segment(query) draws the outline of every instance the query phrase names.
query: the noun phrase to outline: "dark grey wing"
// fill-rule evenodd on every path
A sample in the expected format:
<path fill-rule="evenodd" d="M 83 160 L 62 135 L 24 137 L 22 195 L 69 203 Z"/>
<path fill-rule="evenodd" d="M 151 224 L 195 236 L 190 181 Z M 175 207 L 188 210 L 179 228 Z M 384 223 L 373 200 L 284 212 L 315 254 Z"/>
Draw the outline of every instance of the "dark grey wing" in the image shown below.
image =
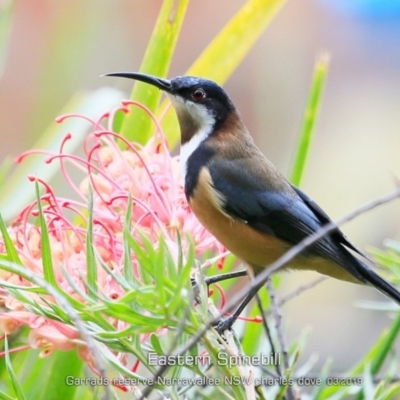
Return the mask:
<path fill-rule="evenodd" d="M 291 185 L 293 189 L 304 202 L 311 210 L 316 216 L 323 225 L 333 222 L 330 218 L 321 207 L 306 194 L 298 188 L 292 185 Z M 357 248 L 350 242 L 348 240 L 341 230 L 338 228 L 330 234 L 335 239 L 341 244 L 345 246 L 354 251 L 371 262 L 373 261 L 369 257 Z"/>
<path fill-rule="evenodd" d="M 253 172 L 240 167 L 240 163 L 224 160 L 215 160 L 209 167 L 215 189 L 223 195 L 225 200 L 224 211 L 234 217 L 246 221 L 248 225 L 261 232 L 273 235 L 282 240 L 294 245 L 317 231 L 325 224 L 331 220 L 318 206 L 310 206 L 311 199 L 301 192 L 295 189 L 288 183 L 284 184 L 271 181 L 267 182 L 257 171 Z M 360 280 L 365 281 L 351 261 L 351 255 L 340 245 L 349 243 L 338 229 L 333 235 L 326 236 L 308 248 L 304 253 L 318 255 L 329 259 L 345 268 Z"/>

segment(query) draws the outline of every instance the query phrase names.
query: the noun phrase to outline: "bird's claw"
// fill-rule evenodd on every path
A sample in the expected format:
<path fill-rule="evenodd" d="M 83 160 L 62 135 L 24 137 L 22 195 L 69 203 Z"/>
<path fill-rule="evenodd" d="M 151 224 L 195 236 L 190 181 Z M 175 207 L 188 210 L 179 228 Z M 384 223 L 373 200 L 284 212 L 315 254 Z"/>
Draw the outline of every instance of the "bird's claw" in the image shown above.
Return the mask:
<path fill-rule="evenodd" d="M 232 320 L 229 318 L 225 318 L 227 319 L 222 319 L 217 322 L 214 326 L 214 328 L 218 333 L 221 337 L 223 337 L 226 330 L 231 331 L 232 325 Z"/>

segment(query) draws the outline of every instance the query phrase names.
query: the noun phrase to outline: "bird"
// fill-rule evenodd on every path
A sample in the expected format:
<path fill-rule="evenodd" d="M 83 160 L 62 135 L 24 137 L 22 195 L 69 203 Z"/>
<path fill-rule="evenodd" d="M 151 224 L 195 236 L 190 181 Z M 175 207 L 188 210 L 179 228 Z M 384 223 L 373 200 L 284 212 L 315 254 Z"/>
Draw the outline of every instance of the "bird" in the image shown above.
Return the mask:
<path fill-rule="evenodd" d="M 201 77 L 183 76 L 167 79 L 136 72 L 113 72 L 105 75 L 132 79 L 152 85 L 166 93 L 175 109 L 179 122 L 181 137 L 180 162 L 186 198 L 193 212 L 204 227 L 231 252 L 244 262 L 256 274 L 266 268 L 294 246 L 332 221 L 319 205 L 301 190 L 289 182 L 264 155 L 254 142 L 239 113 L 226 91 L 215 82 Z M 400 292 L 380 276 L 365 262 L 372 262 L 363 252 L 350 242 L 340 229 L 336 229 L 307 248 L 282 268 L 297 270 L 312 270 L 343 281 L 372 286 L 400 305 Z M 230 328 L 261 286 L 261 284 L 251 291 L 231 316 L 218 322 L 217 331 L 222 332 Z"/>

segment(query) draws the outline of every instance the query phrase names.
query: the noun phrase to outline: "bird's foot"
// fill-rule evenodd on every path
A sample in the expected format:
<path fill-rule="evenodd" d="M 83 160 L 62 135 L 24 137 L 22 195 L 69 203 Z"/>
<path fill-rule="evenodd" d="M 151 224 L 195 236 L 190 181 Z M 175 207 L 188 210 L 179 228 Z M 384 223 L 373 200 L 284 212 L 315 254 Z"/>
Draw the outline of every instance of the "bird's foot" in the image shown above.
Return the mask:
<path fill-rule="evenodd" d="M 236 320 L 231 318 L 233 317 L 227 317 L 229 318 L 219 320 L 214 326 L 215 329 L 222 338 L 224 333 L 226 330 L 230 331 L 232 330 L 232 326 L 235 321 Z"/>

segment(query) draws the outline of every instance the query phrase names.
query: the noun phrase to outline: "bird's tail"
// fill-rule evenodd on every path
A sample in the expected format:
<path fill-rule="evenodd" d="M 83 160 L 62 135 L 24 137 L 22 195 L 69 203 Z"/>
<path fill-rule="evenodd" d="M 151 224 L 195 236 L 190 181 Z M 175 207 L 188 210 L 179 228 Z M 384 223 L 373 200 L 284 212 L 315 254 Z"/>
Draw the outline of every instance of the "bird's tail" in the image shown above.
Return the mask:
<path fill-rule="evenodd" d="M 363 263 L 359 260 L 357 260 L 362 266 L 358 268 L 358 272 L 365 280 L 369 284 L 373 286 L 382 293 L 400 305 L 400 292 L 388 282 L 382 278 L 370 268 Z"/>

